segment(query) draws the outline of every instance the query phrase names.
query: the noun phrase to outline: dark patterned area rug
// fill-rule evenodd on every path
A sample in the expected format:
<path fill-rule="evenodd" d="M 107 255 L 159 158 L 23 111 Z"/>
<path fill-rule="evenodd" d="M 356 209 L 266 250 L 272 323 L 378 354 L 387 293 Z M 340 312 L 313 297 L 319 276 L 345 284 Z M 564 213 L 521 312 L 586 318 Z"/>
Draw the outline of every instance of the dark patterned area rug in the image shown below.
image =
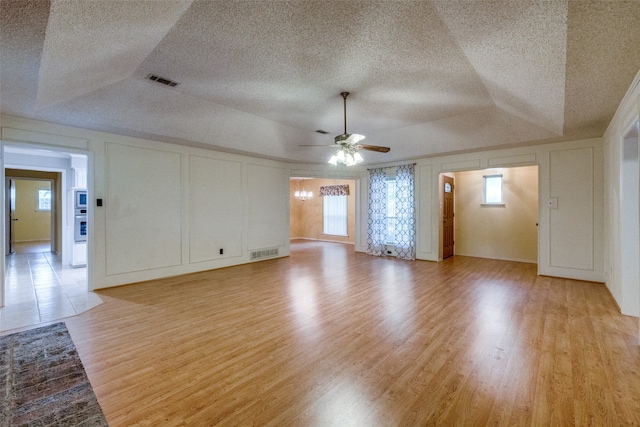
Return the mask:
<path fill-rule="evenodd" d="M 0 338 L 0 422 L 0 426 L 108 426 L 88 379 L 74 344 L 64 323 L 59 323 L 1 337 Z"/>

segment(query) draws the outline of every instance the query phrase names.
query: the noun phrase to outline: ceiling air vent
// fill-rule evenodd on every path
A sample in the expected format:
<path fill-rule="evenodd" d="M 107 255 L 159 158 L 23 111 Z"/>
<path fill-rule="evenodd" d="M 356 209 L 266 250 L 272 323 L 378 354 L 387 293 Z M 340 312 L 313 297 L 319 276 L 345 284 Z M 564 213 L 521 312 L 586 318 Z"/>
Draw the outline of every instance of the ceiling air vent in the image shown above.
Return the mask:
<path fill-rule="evenodd" d="M 149 74 L 146 78 L 147 79 L 170 87 L 174 87 L 178 85 L 180 83 L 153 74 Z"/>

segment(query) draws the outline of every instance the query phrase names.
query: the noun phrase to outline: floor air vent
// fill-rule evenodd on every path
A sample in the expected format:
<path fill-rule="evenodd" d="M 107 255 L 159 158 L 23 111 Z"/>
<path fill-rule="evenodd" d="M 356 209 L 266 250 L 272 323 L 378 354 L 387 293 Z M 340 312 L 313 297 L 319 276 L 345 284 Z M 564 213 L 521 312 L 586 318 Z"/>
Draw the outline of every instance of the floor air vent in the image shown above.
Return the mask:
<path fill-rule="evenodd" d="M 153 74 L 149 74 L 146 78 L 147 79 L 167 86 L 174 87 L 178 85 L 180 83 Z"/>
<path fill-rule="evenodd" d="M 278 248 L 272 248 L 270 249 L 266 249 L 254 251 L 251 252 L 251 260 L 255 260 L 273 257 L 278 255 Z"/>

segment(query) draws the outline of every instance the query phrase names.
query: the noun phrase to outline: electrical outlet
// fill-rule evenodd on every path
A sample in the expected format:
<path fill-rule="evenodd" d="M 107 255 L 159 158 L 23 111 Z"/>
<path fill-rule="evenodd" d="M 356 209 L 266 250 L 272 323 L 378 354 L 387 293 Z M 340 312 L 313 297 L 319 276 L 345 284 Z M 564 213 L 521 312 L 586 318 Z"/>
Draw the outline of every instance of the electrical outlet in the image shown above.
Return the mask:
<path fill-rule="evenodd" d="M 223 251 L 225 251 L 221 248 L 220 250 L 219 248 L 219 254 L 222 255 L 223 255 Z"/>

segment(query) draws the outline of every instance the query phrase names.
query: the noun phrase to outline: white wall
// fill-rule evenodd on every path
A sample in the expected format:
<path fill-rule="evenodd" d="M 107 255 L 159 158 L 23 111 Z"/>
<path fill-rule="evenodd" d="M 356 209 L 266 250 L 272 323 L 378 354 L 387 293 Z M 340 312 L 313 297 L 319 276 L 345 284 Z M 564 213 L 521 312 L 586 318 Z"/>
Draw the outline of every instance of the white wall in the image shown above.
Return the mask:
<path fill-rule="evenodd" d="M 640 174 L 638 160 L 638 129 L 640 121 L 640 73 L 639 71 L 620 105 L 604 136 L 606 153 L 605 170 L 606 205 L 605 228 L 606 241 L 605 276 L 606 284 L 624 315 L 640 316 L 640 290 L 639 273 L 640 260 L 638 256 L 640 235 L 640 223 L 638 202 L 640 189 L 638 178 Z"/>
<path fill-rule="evenodd" d="M 189 230 L 189 262 L 197 263 L 226 258 L 242 258 L 244 243 L 244 218 L 243 163 L 238 161 L 227 161 L 201 155 L 202 156 L 189 156 L 189 210 L 188 214 L 190 219 Z M 203 181 L 210 185 L 202 185 Z M 219 254 L 221 248 L 224 254 Z M 227 214 L 234 211 L 234 215 Z M 217 218 L 213 222 L 210 218 Z"/>
<path fill-rule="evenodd" d="M 538 262 L 538 171 L 536 166 L 515 167 L 461 172 L 456 172 L 454 178 L 455 224 L 455 255 L 462 255 L 534 263 Z M 503 175 L 503 205 L 483 205 L 484 175 Z"/>
<path fill-rule="evenodd" d="M 141 139 L 132 138 L 2 115 L 2 141 L 9 144 L 16 140 L 45 148 L 56 147 L 90 154 L 90 173 L 86 184 L 92 197 L 89 209 L 89 282 L 95 289 L 251 262 L 251 250 L 277 248 L 281 257 L 289 255 L 289 204 L 288 197 L 289 167 L 283 163 Z M 96 207 L 96 198 L 103 198 L 104 206 Z"/>

